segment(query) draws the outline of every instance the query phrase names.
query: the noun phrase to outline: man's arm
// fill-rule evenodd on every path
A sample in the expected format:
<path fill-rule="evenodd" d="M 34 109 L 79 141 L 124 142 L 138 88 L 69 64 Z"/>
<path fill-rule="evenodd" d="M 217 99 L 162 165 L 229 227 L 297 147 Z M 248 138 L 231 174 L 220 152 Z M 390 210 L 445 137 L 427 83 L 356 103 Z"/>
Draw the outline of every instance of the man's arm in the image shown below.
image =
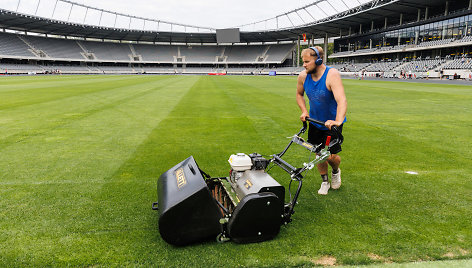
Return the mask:
<path fill-rule="evenodd" d="M 300 117 L 300 121 L 305 121 L 305 118 L 309 116 L 309 114 L 306 107 L 306 103 L 304 97 L 304 92 L 305 94 L 304 87 L 303 87 L 306 76 L 307 75 L 305 71 L 302 71 L 299 75 L 297 81 L 297 87 L 296 100 L 299 107 L 302 113 Z"/>
<path fill-rule="evenodd" d="M 325 126 L 331 129 L 331 126 L 335 125 L 338 126 L 342 124 L 346 115 L 347 109 L 347 101 L 346 97 L 340 74 L 336 69 L 332 69 L 328 74 L 328 82 L 329 88 L 333 93 L 335 99 L 337 103 L 337 110 L 336 117 L 335 121 L 329 120 L 325 122 Z"/>

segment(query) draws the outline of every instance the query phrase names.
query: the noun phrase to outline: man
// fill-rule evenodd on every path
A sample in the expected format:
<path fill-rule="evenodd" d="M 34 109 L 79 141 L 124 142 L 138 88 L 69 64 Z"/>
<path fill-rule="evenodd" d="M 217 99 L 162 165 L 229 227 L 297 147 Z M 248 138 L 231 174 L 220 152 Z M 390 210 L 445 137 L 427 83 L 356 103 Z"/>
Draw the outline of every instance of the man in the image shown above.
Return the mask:
<path fill-rule="evenodd" d="M 305 122 L 307 116 L 314 119 L 325 122 L 325 126 L 320 126 L 313 123 L 309 123 L 308 138 L 308 142 L 316 145 L 325 142 L 327 136 L 331 136 L 331 126 L 337 126 L 342 131 L 343 124 L 346 120 L 347 102 L 340 74 L 336 69 L 327 66 L 322 62 L 324 50 L 321 47 L 317 46 L 304 49 L 301 54 L 304 70 L 298 75 L 296 101 L 302 112 L 300 119 Z M 341 146 L 337 145 L 330 148 L 331 156 L 324 162 L 317 165 L 318 170 L 322 178 L 322 184 L 317 194 L 326 195 L 329 189 L 338 189 L 341 185 L 341 171 L 339 168 L 341 159 L 338 154 L 341 150 Z M 328 164 L 332 167 L 331 186 L 328 179 Z M 309 100 L 310 112 L 307 111 L 304 95 L 306 93 Z"/>

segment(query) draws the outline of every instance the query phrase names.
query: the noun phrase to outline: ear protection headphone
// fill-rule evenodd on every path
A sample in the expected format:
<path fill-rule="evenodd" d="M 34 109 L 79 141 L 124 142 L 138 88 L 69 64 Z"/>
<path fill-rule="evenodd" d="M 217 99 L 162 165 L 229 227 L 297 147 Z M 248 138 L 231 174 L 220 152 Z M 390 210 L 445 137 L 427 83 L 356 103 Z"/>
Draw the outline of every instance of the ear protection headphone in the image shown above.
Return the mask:
<path fill-rule="evenodd" d="M 317 56 L 317 59 L 315 61 L 315 65 L 319 66 L 320 65 L 323 63 L 323 59 L 320 56 L 318 49 L 315 47 L 309 47 L 311 50 L 312 48 L 313 52 L 314 50 Z"/>

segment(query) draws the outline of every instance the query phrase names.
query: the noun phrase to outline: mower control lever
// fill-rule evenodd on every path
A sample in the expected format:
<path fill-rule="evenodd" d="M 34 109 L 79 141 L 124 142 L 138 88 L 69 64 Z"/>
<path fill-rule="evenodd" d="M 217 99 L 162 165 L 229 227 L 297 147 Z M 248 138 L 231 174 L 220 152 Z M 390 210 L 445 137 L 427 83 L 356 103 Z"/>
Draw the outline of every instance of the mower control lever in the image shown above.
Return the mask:
<path fill-rule="evenodd" d="M 331 136 L 327 136 L 327 137 L 326 141 L 325 146 L 329 146 L 331 138 Z"/>

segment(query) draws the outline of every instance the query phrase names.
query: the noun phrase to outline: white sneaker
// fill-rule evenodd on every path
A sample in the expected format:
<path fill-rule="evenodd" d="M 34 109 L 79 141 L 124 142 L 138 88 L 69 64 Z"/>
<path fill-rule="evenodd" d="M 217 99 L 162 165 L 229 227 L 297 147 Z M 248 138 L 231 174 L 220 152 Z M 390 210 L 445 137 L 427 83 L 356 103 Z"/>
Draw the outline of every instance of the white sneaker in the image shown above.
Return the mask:
<path fill-rule="evenodd" d="M 322 182 L 320 189 L 318 190 L 318 194 L 323 195 L 327 195 L 328 193 L 328 189 L 329 191 L 330 186 L 329 182 Z"/>
<path fill-rule="evenodd" d="M 341 185 L 341 171 L 342 170 L 338 169 L 338 173 L 334 174 L 332 172 L 331 187 L 333 189 L 339 189 Z"/>

